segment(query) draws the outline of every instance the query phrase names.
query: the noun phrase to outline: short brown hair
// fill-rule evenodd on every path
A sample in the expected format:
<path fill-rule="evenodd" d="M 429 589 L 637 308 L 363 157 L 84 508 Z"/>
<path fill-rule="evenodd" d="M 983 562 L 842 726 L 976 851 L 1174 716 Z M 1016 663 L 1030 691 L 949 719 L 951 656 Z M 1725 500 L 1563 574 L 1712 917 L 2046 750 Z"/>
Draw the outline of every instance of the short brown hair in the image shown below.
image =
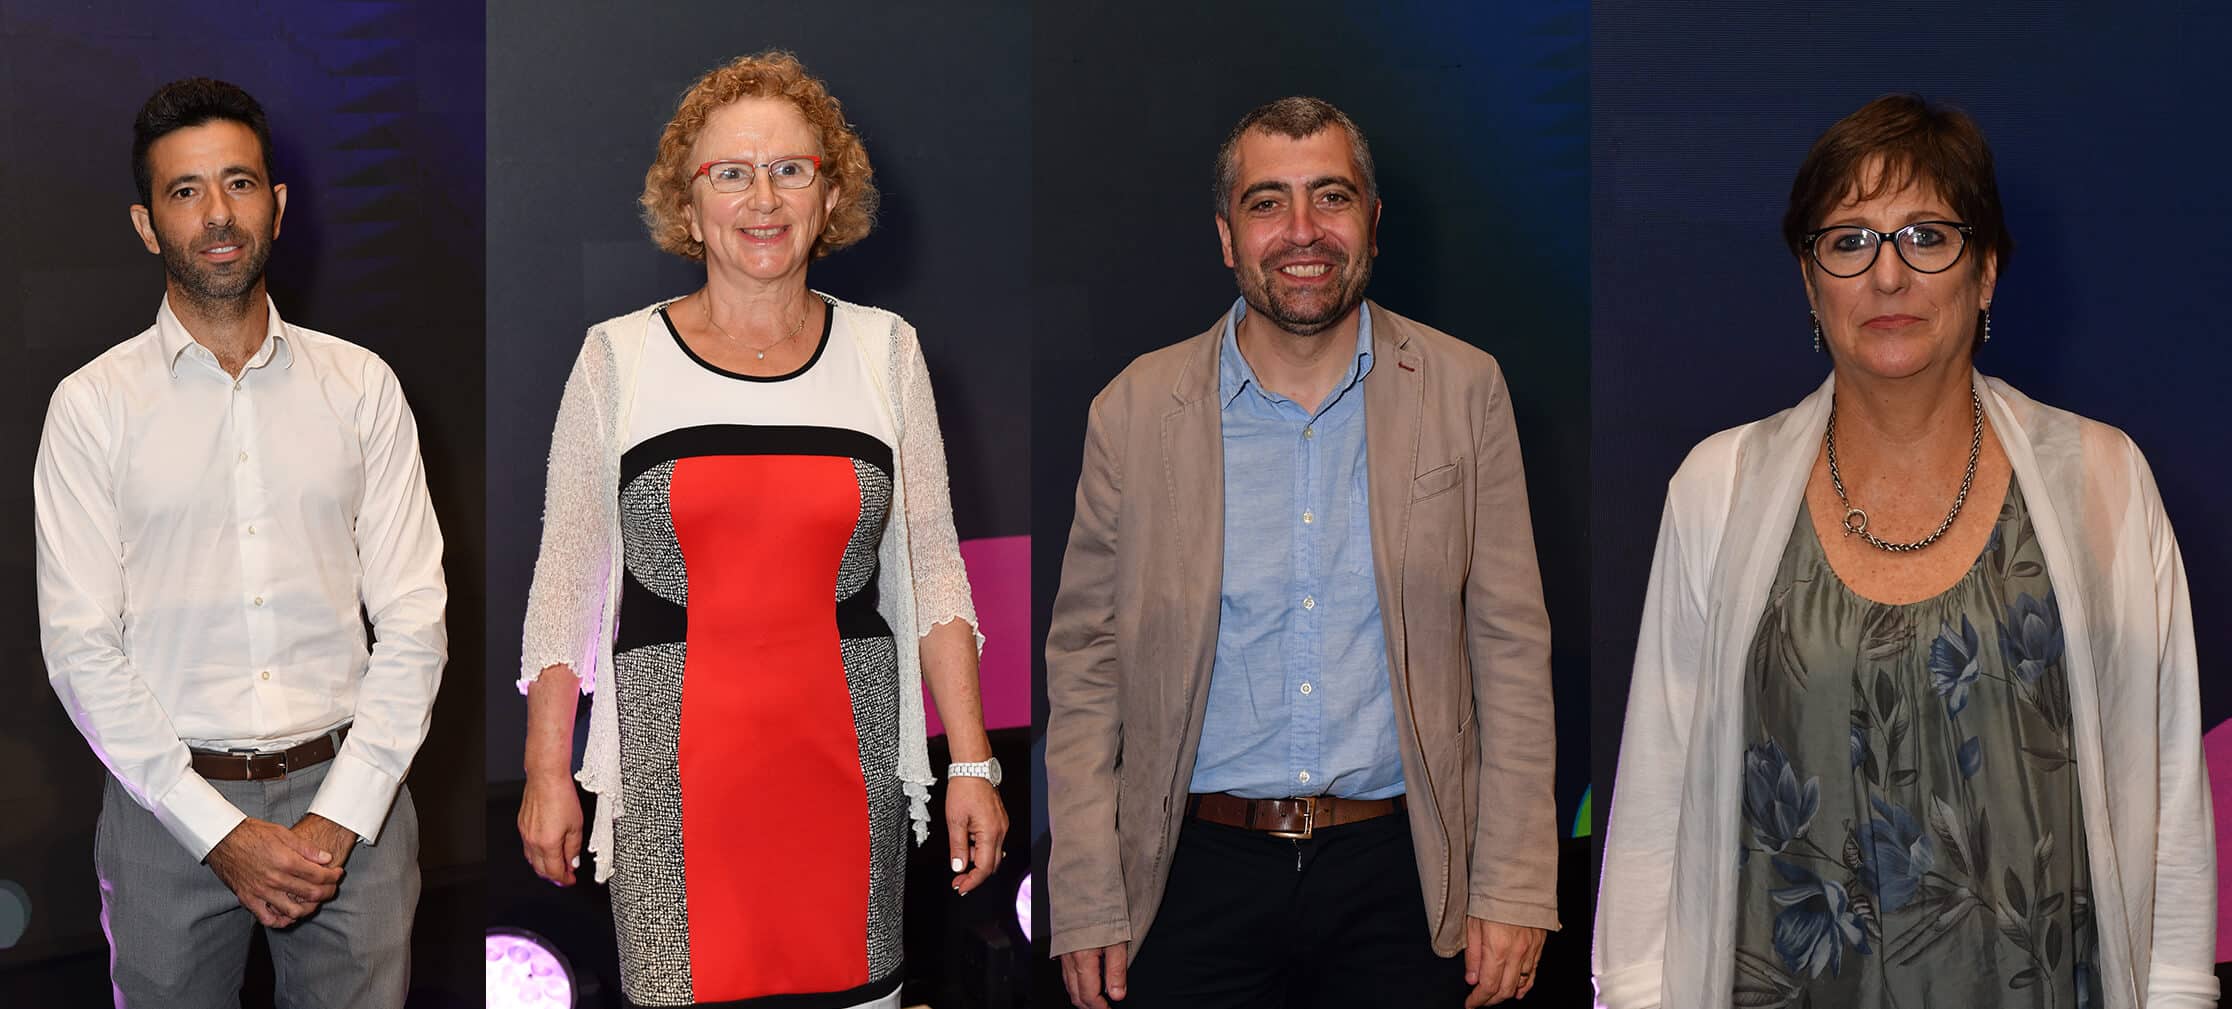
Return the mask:
<path fill-rule="evenodd" d="M 1252 129 L 1296 140 L 1307 139 L 1330 127 L 1341 128 L 1349 138 L 1352 157 L 1361 176 L 1360 183 L 1367 201 L 1377 204 L 1376 173 L 1368 144 L 1360 128 L 1343 112 L 1329 103 L 1313 97 L 1295 96 L 1276 100 L 1256 108 L 1243 117 L 1228 135 L 1216 159 L 1214 203 L 1217 218 L 1229 220 L 1229 206 L 1236 184 L 1236 149 L 1241 139 Z"/>
<path fill-rule="evenodd" d="M 1865 200 L 1920 184 L 1934 186 L 1956 216 L 1975 230 L 1969 241 L 1980 265 L 1989 255 L 2004 269 L 2014 244 L 2005 224 L 1990 147 L 1971 117 L 1954 107 L 1932 104 L 1917 94 L 1892 94 L 1876 99 L 1830 127 L 1811 147 L 1793 184 L 1782 229 L 1789 248 L 1803 261 L 1808 261 L 1805 239 L 1835 207 L 1849 200 Z M 1882 169 L 1871 185 L 1860 174 L 1872 158 L 1881 158 Z"/>
<path fill-rule="evenodd" d="M 789 52 L 772 50 L 739 58 L 704 74 L 684 92 L 675 114 L 661 134 L 656 159 L 647 172 L 640 202 L 643 219 L 660 249 L 694 261 L 703 260 L 704 244 L 691 236 L 685 214 L 695 167 L 686 162 L 707 118 L 716 110 L 744 98 L 782 98 L 792 103 L 819 134 L 823 153 L 818 178 L 838 188 L 840 198 L 810 252 L 817 259 L 860 240 L 872 230 L 879 199 L 866 149 L 845 118 L 840 102 Z"/>

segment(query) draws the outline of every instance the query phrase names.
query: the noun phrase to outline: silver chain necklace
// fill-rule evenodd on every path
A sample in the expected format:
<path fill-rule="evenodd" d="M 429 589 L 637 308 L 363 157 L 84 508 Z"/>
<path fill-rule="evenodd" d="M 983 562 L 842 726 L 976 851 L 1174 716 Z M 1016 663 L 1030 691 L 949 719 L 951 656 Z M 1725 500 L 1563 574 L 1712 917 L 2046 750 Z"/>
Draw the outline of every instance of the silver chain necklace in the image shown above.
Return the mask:
<path fill-rule="evenodd" d="M 1846 510 L 1841 523 L 1847 536 L 1858 535 L 1868 544 L 1878 549 L 1891 552 L 1912 552 L 1930 546 L 1946 532 L 1961 512 L 1975 475 L 1980 453 L 1983 417 L 1980 395 L 1972 388 L 1971 393 L 1973 417 L 1972 440 L 1962 483 L 1949 512 L 1942 523 L 1926 537 L 1910 543 L 1894 543 L 1883 540 L 1867 531 L 1868 516 L 1864 510 L 1853 506 L 1849 500 L 1838 469 L 1835 441 L 1836 400 L 1833 394 L 1827 431 L 1824 439 L 1829 473 L 1836 493 Z"/>

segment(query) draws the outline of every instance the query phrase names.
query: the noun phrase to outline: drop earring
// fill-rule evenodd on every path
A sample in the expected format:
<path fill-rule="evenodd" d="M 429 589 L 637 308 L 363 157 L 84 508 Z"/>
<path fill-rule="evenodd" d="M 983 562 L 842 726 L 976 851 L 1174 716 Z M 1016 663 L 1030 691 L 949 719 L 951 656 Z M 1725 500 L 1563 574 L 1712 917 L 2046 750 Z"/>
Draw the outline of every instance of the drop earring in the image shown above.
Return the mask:
<path fill-rule="evenodd" d="M 1983 331 L 1982 342 L 1987 343 L 1991 341 L 1991 323 L 1989 309 L 1988 305 L 1982 309 L 1983 321 Z"/>
<path fill-rule="evenodd" d="M 1812 326 L 1812 338 L 1813 350 L 1817 353 L 1823 352 L 1823 335 L 1822 328 L 1816 313 L 1810 310 L 1809 315 Z"/>

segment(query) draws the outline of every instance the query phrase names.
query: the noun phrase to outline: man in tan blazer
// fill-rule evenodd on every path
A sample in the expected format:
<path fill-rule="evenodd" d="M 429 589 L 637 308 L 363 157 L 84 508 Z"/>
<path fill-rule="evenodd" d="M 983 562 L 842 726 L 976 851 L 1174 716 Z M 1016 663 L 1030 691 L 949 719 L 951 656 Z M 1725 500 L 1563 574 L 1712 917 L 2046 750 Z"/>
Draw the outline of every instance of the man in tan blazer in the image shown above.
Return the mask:
<path fill-rule="evenodd" d="M 1484 1005 L 1526 993 L 1556 911 L 1550 646 L 1512 410 L 1497 362 L 1472 346 L 1365 301 L 1379 211 L 1368 145 L 1349 117 L 1317 99 L 1287 98 L 1255 110 L 1236 127 L 1219 158 L 1217 226 L 1243 297 L 1206 333 L 1138 358 L 1092 402 L 1075 515 L 1047 640 L 1051 943 L 1076 1006 Z"/>

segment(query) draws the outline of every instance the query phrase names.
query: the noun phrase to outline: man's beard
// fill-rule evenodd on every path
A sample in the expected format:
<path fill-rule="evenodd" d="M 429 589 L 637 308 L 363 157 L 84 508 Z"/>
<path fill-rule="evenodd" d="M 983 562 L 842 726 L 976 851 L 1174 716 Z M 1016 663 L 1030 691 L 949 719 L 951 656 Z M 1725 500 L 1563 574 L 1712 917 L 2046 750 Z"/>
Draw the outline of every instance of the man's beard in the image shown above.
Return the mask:
<path fill-rule="evenodd" d="M 168 276 L 188 298 L 206 309 L 238 308 L 264 276 L 272 244 L 268 239 L 253 241 L 238 228 L 227 228 L 221 231 L 199 233 L 200 242 L 181 245 L 168 240 L 157 230 L 157 243 Z M 201 260 L 198 250 L 227 244 L 240 245 L 245 254 L 241 259 L 229 264 L 210 264 Z"/>
<path fill-rule="evenodd" d="M 1336 260 L 1330 269 L 1343 280 L 1335 298 L 1324 307 L 1313 307 L 1296 298 L 1275 295 L 1273 286 L 1277 281 L 1277 267 L 1271 259 L 1258 264 L 1255 273 L 1235 269 L 1236 280 L 1250 312 L 1259 313 L 1283 331 L 1300 336 L 1313 336 L 1331 327 L 1355 309 L 1361 302 L 1370 278 L 1372 259 L 1369 255 L 1362 258 L 1353 277 L 1347 275 L 1352 261 L 1345 253 L 1332 252 L 1321 254 Z M 1293 259 L 1292 250 L 1279 258 Z"/>

